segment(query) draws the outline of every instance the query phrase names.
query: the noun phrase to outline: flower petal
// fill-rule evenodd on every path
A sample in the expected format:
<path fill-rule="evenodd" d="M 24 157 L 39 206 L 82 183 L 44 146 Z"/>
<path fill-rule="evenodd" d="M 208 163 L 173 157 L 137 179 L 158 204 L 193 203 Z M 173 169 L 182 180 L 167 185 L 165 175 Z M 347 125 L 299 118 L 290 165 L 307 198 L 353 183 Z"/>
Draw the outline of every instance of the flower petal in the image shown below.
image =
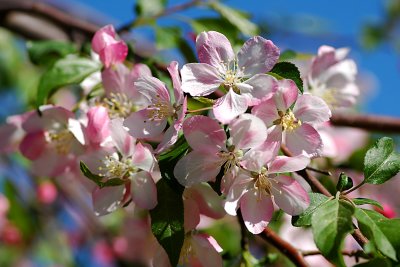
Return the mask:
<path fill-rule="evenodd" d="M 230 135 L 232 139 L 232 144 L 238 149 L 247 149 L 256 147 L 262 144 L 267 138 L 267 128 L 261 119 L 253 115 L 249 114 L 241 114 L 238 118 L 233 120 L 229 125 L 229 129 Z"/>
<path fill-rule="evenodd" d="M 134 138 L 128 134 L 127 130 L 123 127 L 123 119 L 121 118 L 117 118 L 112 120 L 111 120 L 109 124 L 109 128 L 111 131 L 111 137 L 113 141 L 119 152 L 123 155 L 127 157 L 133 155 L 135 150 L 135 142 L 136 142 L 135 138 Z"/>
<path fill-rule="evenodd" d="M 217 69 L 210 65 L 202 63 L 190 63 L 183 66 L 181 70 L 182 84 L 182 90 L 187 93 L 193 96 L 203 96 L 208 95 L 215 91 L 223 82 Z"/>
<path fill-rule="evenodd" d="M 100 188 L 96 188 L 92 193 L 92 199 L 94 211 L 97 216 L 100 216 L 108 214 L 114 211 L 121 206 L 123 197 L 126 190 L 124 185 L 119 185 L 121 186 L 116 186 Z"/>
<path fill-rule="evenodd" d="M 275 203 L 284 211 L 290 215 L 299 215 L 309 206 L 310 202 L 309 196 L 302 186 L 294 179 L 288 176 L 280 175 L 273 179 L 278 183 L 273 183 L 273 186 L 271 190 L 274 197 Z"/>
<path fill-rule="evenodd" d="M 241 84 L 236 84 L 240 90 L 241 94 L 250 94 L 251 98 L 249 105 L 257 105 L 262 101 L 267 99 L 271 97 L 278 87 L 278 81 L 273 77 L 269 75 L 265 74 L 257 74 L 244 82 L 247 86 L 241 86 Z"/>
<path fill-rule="evenodd" d="M 224 124 L 228 124 L 232 120 L 239 115 L 244 113 L 248 107 L 248 98 L 245 96 L 236 94 L 231 88 L 228 93 L 216 101 L 213 107 L 213 111 L 214 115 L 220 122 Z"/>
<path fill-rule="evenodd" d="M 157 163 L 155 158 L 150 149 L 145 146 L 143 146 L 140 142 L 138 143 L 137 143 L 134 151 L 135 151 L 132 157 L 132 163 L 138 168 L 146 171 L 152 173 L 157 168 Z"/>
<path fill-rule="evenodd" d="M 154 77 L 144 76 L 140 78 L 139 78 L 134 84 L 137 90 L 147 99 L 149 103 L 156 103 L 160 101 L 170 103 L 170 95 L 168 90 L 163 82 L 156 78 Z"/>
<path fill-rule="evenodd" d="M 310 159 L 308 157 L 301 155 L 297 155 L 299 156 L 290 157 L 282 156 L 278 156 L 272 161 L 268 167 L 269 174 L 270 173 L 279 173 L 292 172 L 304 169 L 310 163 Z"/>
<path fill-rule="evenodd" d="M 183 130 L 185 138 L 190 146 L 195 150 L 202 151 L 210 153 L 223 150 L 225 149 L 226 136 L 225 132 L 218 122 L 206 116 L 196 115 L 185 120 L 183 124 Z"/>
<path fill-rule="evenodd" d="M 25 135 L 20 144 L 19 148 L 22 154 L 27 158 L 31 160 L 34 160 L 38 158 L 45 152 L 47 147 L 47 143 L 44 132 L 40 131 L 39 132 L 29 133 Z"/>
<path fill-rule="evenodd" d="M 261 73 L 265 73 L 271 70 L 278 60 L 280 52 L 278 48 L 274 45 L 272 41 L 263 38 L 259 36 L 256 36 L 248 40 L 247 40 L 241 49 L 238 54 L 238 59 L 239 69 L 243 69 L 243 71 L 246 76 L 250 76 Z"/>
<path fill-rule="evenodd" d="M 222 34 L 218 32 L 212 31 L 207 32 L 203 32 L 198 35 L 196 39 L 196 48 L 199 62 L 208 64 L 216 68 L 220 68 L 223 63 L 228 63 L 234 59 L 235 55 L 233 51 L 232 47 L 228 39 Z"/>
<path fill-rule="evenodd" d="M 278 89 L 274 97 L 277 109 L 284 112 L 297 100 L 298 94 L 298 89 L 294 81 L 288 79 L 278 80 Z"/>
<path fill-rule="evenodd" d="M 180 184 L 184 186 L 191 186 L 202 182 L 215 181 L 215 179 L 218 174 L 223 163 L 217 155 L 213 154 L 207 154 L 196 150 L 189 153 L 180 159 L 175 166 L 174 171 L 174 175 Z"/>
<path fill-rule="evenodd" d="M 224 202 L 224 208 L 227 213 L 233 216 L 236 216 L 240 201 L 243 195 L 250 190 L 251 191 L 253 178 L 251 177 L 246 173 L 242 171 L 239 171 L 236 176 L 232 184 L 229 188 L 229 191 Z"/>
<path fill-rule="evenodd" d="M 110 134 L 109 128 L 109 124 L 110 118 L 109 120 L 108 112 L 106 108 L 101 106 L 96 106 L 89 109 L 87 113 L 88 123 L 86 129 L 86 134 L 88 139 L 90 143 L 96 143 L 101 144 Z"/>
<path fill-rule="evenodd" d="M 258 234 L 262 232 L 266 228 L 268 224 L 271 220 L 274 210 L 273 204 L 270 196 L 265 194 L 259 194 L 256 189 L 252 189 L 242 196 L 240 203 L 240 208 L 242 213 L 243 219 L 247 228 L 250 232 L 254 234 Z"/>
<path fill-rule="evenodd" d="M 222 249 L 215 240 L 215 239 L 210 236 L 206 234 L 197 234 L 192 236 L 192 243 L 197 260 L 199 261 L 201 265 L 190 265 L 193 266 L 223 266 L 223 263 L 221 255 L 218 252 L 222 251 Z"/>
<path fill-rule="evenodd" d="M 285 131 L 285 137 L 284 141 L 289 150 L 295 155 L 299 155 L 304 153 L 310 157 L 314 157 L 318 156 L 321 152 L 323 143 L 319 134 L 311 125 L 305 123 L 296 129 L 292 131 Z"/>
<path fill-rule="evenodd" d="M 273 125 L 274 121 L 280 118 L 279 114 L 278 113 L 278 109 L 275 103 L 274 97 L 269 99 L 262 102 L 258 105 L 253 107 L 251 113 L 263 120 L 266 126 L 269 127 Z"/>
<path fill-rule="evenodd" d="M 328 121 L 331 116 L 331 112 L 328 106 L 321 98 L 307 94 L 302 94 L 298 99 L 293 110 L 293 112 L 296 118 L 301 120 L 301 122 L 305 122 L 311 124 L 316 124 Z"/>
<path fill-rule="evenodd" d="M 162 133 L 165 128 L 167 124 L 167 119 L 157 120 L 151 120 L 152 109 L 144 109 L 133 113 L 126 118 L 123 125 L 129 129 L 129 134 L 137 138 L 148 138 L 155 137 Z"/>
<path fill-rule="evenodd" d="M 222 200 L 220 196 L 211 188 L 211 186 L 206 183 L 200 183 L 189 188 L 185 190 L 187 190 L 190 196 L 197 204 L 200 213 L 209 217 L 216 219 L 220 219 L 226 214 L 224 209 L 222 205 Z"/>
<path fill-rule="evenodd" d="M 157 191 L 156 186 L 151 176 L 148 172 L 142 171 L 137 173 L 136 173 L 131 176 L 131 191 L 133 202 L 141 208 L 149 210 L 154 208 L 157 204 Z"/>
<path fill-rule="evenodd" d="M 182 89 L 182 86 L 179 74 L 178 67 L 178 62 L 173 60 L 167 68 L 172 80 L 174 91 L 175 103 L 179 104 L 183 103 L 184 97 Z"/>

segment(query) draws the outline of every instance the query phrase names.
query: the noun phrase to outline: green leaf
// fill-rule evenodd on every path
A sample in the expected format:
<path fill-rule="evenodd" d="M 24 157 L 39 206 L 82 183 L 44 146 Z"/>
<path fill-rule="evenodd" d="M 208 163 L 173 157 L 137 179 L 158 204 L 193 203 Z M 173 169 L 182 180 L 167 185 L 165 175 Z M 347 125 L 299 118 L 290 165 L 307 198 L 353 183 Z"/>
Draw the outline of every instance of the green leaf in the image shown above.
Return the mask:
<path fill-rule="evenodd" d="M 96 71 L 101 70 L 101 65 L 94 61 L 88 59 L 82 58 L 64 58 L 55 62 L 55 64 L 42 75 L 38 88 L 36 105 L 38 107 L 46 102 L 49 96 L 61 87 L 72 84 L 77 84 L 81 82 L 88 76 Z"/>
<path fill-rule="evenodd" d="M 337 185 L 336 186 L 337 191 L 343 192 L 344 191 L 349 189 L 353 187 L 353 182 L 351 178 L 346 175 L 347 174 L 343 173 L 344 172 L 340 173 Z"/>
<path fill-rule="evenodd" d="M 33 42 L 31 41 L 27 43 L 27 47 L 29 56 L 31 60 L 34 64 L 41 65 L 49 65 L 53 63 L 57 60 L 64 57 L 69 54 L 77 53 L 78 52 L 75 46 L 71 43 L 60 41 L 50 40 L 45 41 L 37 41 Z"/>
<path fill-rule="evenodd" d="M 293 226 L 300 227 L 307 226 L 311 226 L 311 218 L 313 213 L 323 204 L 328 201 L 328 197 L 322 194 L 318 193 L 309 193 L 310 200 L 310 204 L 308 208 L 301 214 L 297 216 L 293 216 L 291 221 Z"/>
<path fill-rule="evenodd" d="M 366 198 L 355 198 L 351 200 L 355 203 L 353 204 L 360 205 L 364 205 L 366 204 L 373 205 L 383 210 L 383 208 L 379 202 L 375 200 Z"/>
<path fill-rule="evenodd" d="M 390 261 L 386 258 L 377 258 L 370 260 L 370 261 L 354 265 L 353 267 L 377 267 L 375 266 L 384 267 L 391 267 L 393 266 Z"/>
<path fill-rule="evenodd" d="M 384 233 L 383 233 L 378 224 L 379 221 L 387 220 L 385 217 L 378 213 L 370 210 L 360 209 L 362 208 L 357 208 L 354 214 L 359 224 L 360 230 L 369 238 L 373 239 L 378 250 L 382 252 L 385 255 L 394 260 L 397 260 L 396 256 L 396 252 L 388 239 Z"/>
<path fill-rule="evenodd" d="M 397 251 L 397 259 L 399 259 L 400 257 L 400 231 L 399 233 L 400 225 L 400 219 L 382 219 L 377 221 L 377 223 L 382 232 L 383 232 L 388 239 L 392 245 L 395 251 Z"/>
<path fill-rule="evenodd" d="M 294 59 L 296 58 L 297 54 L 294 50 L 286 50 L 281 53 L 280 54 L 279 61 L 285 61 L 289 60 Z"/>
<path fill-rule="evenodd" d="M 102 187 L 103 182 L 102 181 L 104 177 L 103 177 L 99 175 L 93 174 L 87 166 L 86 164 L 81 161 L 80 162 L 80 169 L 84 176 L 88 178 L 98 185 L 100 187 Z"/>
<path fill-rule="evenodd" d="M 400 155 L 394 151 L 394 144 L 392 139 L 388 137 L 383 137 L 377 141 L 374 147 L 370 148 L 367 152 L 364 159 L 364 182 L 371 184 L 381 184 L 385 182 L 397 174 L 400 170 Z"/>
<path fill-rule="evenodd" d="M 167 3 L 167 0 L 138 0 L 136 1 L 135 10 L 137 15 L 141 17 L 145 17 L 152 16 L 156 15 L 163 11 Z"/>
<path fill-rule="evenodd" d="M 117 186 L 122 185 L 126 183 L 126 180 L 123 180 L 119 178 L 111 178 L 106 181 L 101 183 L 101 189 L 102 187 Z"/>
<path fill-rule="evenodd" d="M 223 18 L 199 18 L 190 21 L 190 24 L 194 31 L 194 32 L 198 34 L 205 31 L 215 31 L 223 33 L 230 41 L 236 40 L 240 32 L 236 27 L 232 27 L 232 25 L 230 22 Z"/>
<path fill-rule="evenodd" d="M 157 192 L 158 204 L 154 209 L 150 211 L 152 232 L 166 252 L 168 254 L 170 262 L 172 266 L 177 266 L 184 239 L 184 224 L 183 203 L 182 194 L 183 190 L 178 190 L 164 176 L 157 184 Z"/>
<path fill-rule="evenodd" d="M 214 2 L 209 2 L 209 7 L 219 13 L 222 17 L 228 21 L 234 26 L 242 33 L 246 35 L 252 36 L 257 35 L 259 31 L 258 26 L 249 20 L 247 15 L 240 11 L 227 6 L 219 2 L 213 1 Z"/>
<path fill-rule="evenodd" d="M 318 248 L 324 256 L 338 266 L 345 266 L 341 252 L 341 245 L 346 235 L 353 231 L 352 216 L 355 209 L 349 202 L 335 198 L 323 204 L 313 213 L 311 221 L 312 225 L 312 230 L 315 242 Z"/>
<path fill-rule="evenodd" d="M 178 45 L 180 41 L 181 32 L 180 28 L 176 27 L 160 27 L 156 26 L 155 29 L 156 45 L 157 49 L 164 50 L 162 49 L 167 49 L 176 48 Z"/>
<path fill-rule="evenodd" d="M 288 62 L 278 62 L 274 67 L 268 74 L 270 74 L 274 76 L 279 79 L 289 79 L 293 80 L 296 84 L 300 92 L 303 93 L 303 82 L 301 78 L 300 73 L 298 69 L 295 64 Z M 278 75 L 279 76 L 275 76 L 274 74 Z"/>

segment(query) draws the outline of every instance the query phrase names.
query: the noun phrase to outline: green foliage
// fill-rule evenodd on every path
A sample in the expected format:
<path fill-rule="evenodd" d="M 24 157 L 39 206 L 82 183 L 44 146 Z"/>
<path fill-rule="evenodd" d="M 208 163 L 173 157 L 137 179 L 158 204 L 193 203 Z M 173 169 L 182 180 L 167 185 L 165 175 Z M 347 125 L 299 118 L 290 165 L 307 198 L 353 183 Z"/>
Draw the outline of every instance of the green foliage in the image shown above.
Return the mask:
<path fill-rule="evenodd" d="M 258 26 L 250 21 L 247 14 L 243 13 L 243 12 L 225 5 L 219 2 L 213 1 L 208 3 L 209 7 L 217 12 L 221 15 L 221 17 L 228 21 L 242 33 L 250 36 L 257 35 L 259 32 Z"/>
<path fill-rule="evenodd" d="M 357 205 L 364 205 L 366 204 L 373 205 L 383 210 L 383 208 L 379 202 L 375 200 L 366 198 L 356 198 L 352 199 L 353 203 Z"/>
<path fill-rule="evenodd" d="M 93 174 L 87 166 L 86 164 L 81 161 L 80 164 L 80 169 L 84 176 L 88 178 L 94 182 L 101 188 L 111 186 L 117 186 L 122 185 L 126 183 L 127 182 L 119 178 L 113 178 L 107 179 L 105 182 L 101 181 L 105 178 L 104 177 L 99 175 Z"/>
<path fill-rule="evenodd" d="M 323 255 L 333 263 L 339 266 L 345 266 L 340 250 L 342 242 L 347 234 L 353 232 L 352 217 L 355 210 L 353 205 L 346 201 L 336 198 L 321 205 L 313 214 L 311 220 L 314 239 L 317 246 Z"/>
<path fill-rule="evenodd" d="M 303 88 L 303 82 L 301 78 L 300 73 L 298 69 L 293 63 L 287 62 L 278 62 L 274 67 L 268 74 L 270 74 L 275 77 L 279 79 L 289 79 L 293 80 L 296 84 L 300 92 L 303 93 L 304 89 Z"/>
<path fill-rule="evenodd" d="M 157 184 L 157 192 L 158 204 L 154 209 L 150 211 L 151 219 L 151 228 L 154 235 L 167 253 L 172 266 L 176 266 L 179 260 L 180 252 L 184 239 L 184 215 L 182 194 L 183 190 L 177 187 L 166 178 L 164 176 Z"/>
<path fill-rule="evenodd" d="M 314 212 L 322 205 L 327 202 L 329 198 L 326 196 L 322 194 L 318 193 L 311 193 L 313 192 L 309 193 L 310 200 L 310 204 L 308 208 L 301 214 L 297 216 L 293 216 L 291 221 L 293 226 L 300 227 L 307 226 L 311 226 L 311 219 Z"/>
<path fill-rule="evenodd" d="M 77 53 L 78 52 L 75 46 L 71 43 L 51 40 L 45 41 L 34 41 L 36 42 L 31 41 L 27 43 L 28 54 L 32 63 L 39 65 L 50 65 L 59 59 L 69 54 Z"/>
<path fill-rule="evenodd" d="M 38 88 L 36 105 L 38 107 L 46 102 L 49 97 L 58 89 L 64 86 L 73 84 L 77 84 L 81 82 L 88 76 L 96 71 L 101 70 L 101 65 L 94 61 L 83 58 L 70 57 L 64 58 L 57 61 L 42 75 Z"/>
<path fill-rule="evenodd" d="M 336 187 L 337 191 L 343 192 L 344 191 L 349 189 L 353 187 L 353 182 L 351 178 L 346 175 L 346 174 L 342 172 L 339 177 L 338 183 L 337 183 Z"/>
<path fill-rule="evenodd" d="M 374 147 L 370 148 L 367 152 L 364 159 L 364 182 L 371 184 L 381 184 L 385 182 L 397 174 L 400 170 L 400 154 L 394 151 L 394 144 L 392 139 L 388 137 L 383 137 L 377 141 Z"/>
<path fill-rule="evenodd" d="M 163 11 L 167 3 L 167 0 L 137 0 L 136 3 L 135 7 L 135 11 L 138 16 L 143 17 L 153 16 L 158 14 Z"/>
<path fill-rule="evenodd" d="M 354 265 L 353 267 L 378 267 L 376 266 L 383 267 L 391 267 L 393 266 L 390 261 L 386 258 L 377 258 L 370 260 L 370 261 Z"/>
<path fill-rule="evenodd" d="M 155 28 L 156 46 L 158 50 L 167 49 L 176 48 L 178 43 L 180 42 L 181 31 L 179 27 L 160 27 L 156 26 Z"/>
<path fill-rule="evenodd" d="M 380 251 L 385 255 L 394 260 L 397 260 L 396 256 L 396 252 L 386 235 L 382 231 L 377 223 L 387 220 L 384 216 L 374 211 L 357 208 L 354 214 L 359 224 L 361 230 L 368 238 L 373 240 L 375 244 L 379 251 Z M 398 236 L 398 230 L 397 233 Z"/>
<path fill-rule="evenodd" d="M 190 21 L 190 24 L 194 31 L 198 34 L 204 31 L 217 31 L 223 33 L 228 39 L 232 41 L 236 40 L 240 32 L 236 27 L 232 27 L 232 25 L 230 22 L 223 18 L 199 18 Z"/>

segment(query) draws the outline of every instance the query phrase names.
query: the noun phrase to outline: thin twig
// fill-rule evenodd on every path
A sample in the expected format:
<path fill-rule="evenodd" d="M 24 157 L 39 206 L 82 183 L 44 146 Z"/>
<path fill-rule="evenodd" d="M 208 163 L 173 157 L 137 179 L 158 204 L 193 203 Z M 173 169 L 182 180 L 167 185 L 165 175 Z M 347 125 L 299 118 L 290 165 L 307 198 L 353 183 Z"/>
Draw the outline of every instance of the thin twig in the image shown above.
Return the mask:
<path fill-rule="evenodd" d="M 278 235 L 269 228 L 267 227 L 259 236 L 264 240 L 271 244 L 291 260 L 296 266 L 301 267 L 305 267 L 309 266 L 303 257 L 302 253 L 296 248 L 291 245 L 291 244 L 284 240 Z"/>
<path fill-rule="evenodd" d="M 352 251 L 342 251 L 341 254 L 346 256 L 353 257 L 359 257 L 367 259 L 371 258 L 362 250 L 354 250 Z M 313 251 L 303 251 L 302 254 L 304 257 L 308 256 L 321 255 L 321 252 L 317 250 Z"/>
<path fill-rule="evenodd" d="M 322 174 L 328 176 L 332 176 L 332 173 L 328 171 L 322 170 L 317 169 L 309 166 L 306 167 L 307 170 Z"/>
<path fill-rule="evenodd" d="M 400 119 L 394 117 L 373 115 L 353 114 L 335 114 L 331 117 L 330 121 L 333 125 L 338 126 L 346 126 L 359 128 L 371 131 L 385 132 L 392 133 L 400 133 Z"/>
<path fill-rule="evenodd" d="M 249 248 L 248 241 L 249 243 L 247 232 L 248 234 L 247 229 L 244 222 L 242 214 L 240 208 L 237 213 L 237 215 L 241 231 L 241 241 L 240 243 L 242 251 L 247 251 Z"/>
<path fill-rule="evenodd" d="M 149 21 L 157 19 L 163 17 L 168 16 L 177 12 L 185 10 L 195 6 L 202 2 L 202 0 L 193 0 L 188 2 L 173 6 L 169 8 L 167 8 L 156 14 L 152 16 L 142 17 L 140 17 L 126 24 L 121 26 L 117 31 L 117 33 L 121 33 L 127 31 L 136 26 L 141 25 L 147 21 Z"/>

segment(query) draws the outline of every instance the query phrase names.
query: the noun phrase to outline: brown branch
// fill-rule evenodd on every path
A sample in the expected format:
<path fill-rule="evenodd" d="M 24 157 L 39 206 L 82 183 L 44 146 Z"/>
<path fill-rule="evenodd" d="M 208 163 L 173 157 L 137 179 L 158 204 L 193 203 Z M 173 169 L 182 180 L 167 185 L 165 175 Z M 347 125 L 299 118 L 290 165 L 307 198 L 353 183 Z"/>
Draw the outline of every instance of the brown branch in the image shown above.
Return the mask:
<path fill-rule="evenodd" d="M 341 254 L 346 256 L 353 257 L 363 257 L 361 258 L 369 259 L 370 257 L 362 250 L 355 250 L 351 251 L 342 251 Z M 303 251 L 302 254 L 304 257 L 317 255 L 321 255 L 321 252 L 317 250 L 313 251 Z"/>
<path fill-rule="evenodd" d="M 303 257 L 302 253 L 296 248 L 291 245 L 291 244 L 284 240 L 278 235 L 269 228 L 267 227 L 259 236 L 264 240 L 271 244 L 286 256 L 297 266 L 301 267 L 305 267 L 309 266 Z"/>
<path fill-rule="evenodd" d="M 320 183 L 318 179 L 315 176 L 311 175 L 309 171 L 305 170 L 301 170 L 301 171 L 296 172 L 301 176 L 309 183 L 313 190 L 314 191 L 321 193 L 328 197 L 332 197 L 332 194 L 326 189 L 324 185 Z M 361 231 L 354 226 L 355 230 L 352 234 L 353 237 L 363 249 L 364 245 L 368 243 L 369 241 L 361 232 Z M 282 152 L 287 156 L 288 156 L 290 157 L 294 155 L 289 151 L 285 145 L 282 145 L 281 148 Z"/>
<path fill-rule="evenodd" d="M 147 22 L 148 21 L 157 19 L 161 17 L 167 16 L 175 13 L 181 11 L 188 9 L 197 5 L 201 3 L 204 0 L 193 0 L 188 2 L 173 6 L 169 8 L 167 8 L 156 14 L 152 16 L 146 17 L 140 17 L 120 27 L 117 31 L 118 33 L 122 33 L 123 32 L 128 31 L 132 28 L 143 24 Z"/>
<path fill-rule="evenodd" d="M 365 130 L 382 132 L 393 133 L 400 133 L 400 120 L 399 118 L 384 116 L 373 115 L 353 114 L 334 114 L 331 118 L 330 122 L 336 126 L 344 126 L 360 128 Z"/>

